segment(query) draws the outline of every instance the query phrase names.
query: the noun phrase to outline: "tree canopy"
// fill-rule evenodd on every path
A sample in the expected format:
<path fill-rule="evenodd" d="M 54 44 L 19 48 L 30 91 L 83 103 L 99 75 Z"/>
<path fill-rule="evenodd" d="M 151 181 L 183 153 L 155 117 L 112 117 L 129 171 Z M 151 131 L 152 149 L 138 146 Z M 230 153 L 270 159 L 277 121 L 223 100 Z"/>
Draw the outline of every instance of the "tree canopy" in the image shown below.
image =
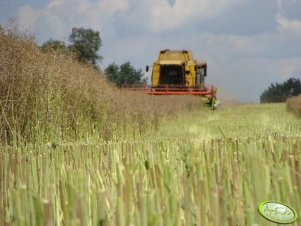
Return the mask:
<path fill-rule="evenodd" d="M 72 32 L 69 37 L 69 41 L 72 43 L 69 47 L 69 48 L 77 53 L 79 61 L 86 62 L 88 62 L 94 65 L 96 65 L 97 61 L 101 61 L 102 57 L 97 53 L 100 48 L 102 45 L 102 40 L 101 40 L 99 31 L 95 31 L 91 29 L 78 28 L 74 27 L 73 26 L 72 31 Z"/>
<path fill-rule="evenodd" d="M 273 83 L 261 94 L 260 98 L 260 102 L 263 103 L 283 102 L 285 102 L 287 98 L 287 97 L 300 95 L 301 91 L 301 84 L 300 79 L 294 78 L 289 78 L 288 80 L 280 84 L 278 83 L 273 84 Z"/>
<path fill-rule="evenodd" d="M 42 51 L 47 51 L 51 50 L 64 53 L 67 51 L 67 47 L 65 43 L 63 41 L 50 39 L 41 46 Z"/>
<path fill-rule="evenodd" d="M 41 49 L 42 51 L 46 51 L 53 50 L 65 54 L 72 52 L 77 56 L 78 61 L 82 62 L 86 62 L 91 64 L 97 67 L 97 62 L 100 62 L 102 58 L 98 53 L 102 45 L 102 40 L 101 40 L 99 31 L 95 31 L 91 29 L 79 28 L 73 27 L 71 33 L 69 37 L 70 45 L 66 45 L 64 41 L 56 40 L 51 39 L 42 44 Z"/>
<path fill-rule="evenodd" d="M 108 66 L 105 70 L 108 80 L 114 83 L 119 87 L 122 85 L 137 84 L 142 84 L 146 83 L 146 79 L 143 78 L 143 73 L 141 69 L 136 69 L 132 66 L 130 62 L 127 62 L 119 66 L 117 64 L 113 63 Z"/>
<path fill-rule="evenodd" d="M 100 37 L 100 32 L 91 29 L 79 28 L 73 27 L 71 33 L 69 37 L 70 44 L 66 45 L 64 41 L 57 40 L 51 39 L 45 42 L 41 47 L 41 51 L 47 51 L 51 50 L 66 54 L 72 53 L 76 56 L 78 61 L 88 63 L 94 65 L 96 69 L 99 69 L 97 62 L 101 62 L 102 58 L 98 53 L 102 45 L 102 41 Z M 136 69 L 132 66 L 130 62 L 126 62 L 120 66 L 114 63 L 110 64 L 105 70 L 108 80 L 114 83 L 119 87 L 124 84 L 141 84 L 146 83 L 146 79 L 143 79 L 143 73 L 141 69 Z"/>

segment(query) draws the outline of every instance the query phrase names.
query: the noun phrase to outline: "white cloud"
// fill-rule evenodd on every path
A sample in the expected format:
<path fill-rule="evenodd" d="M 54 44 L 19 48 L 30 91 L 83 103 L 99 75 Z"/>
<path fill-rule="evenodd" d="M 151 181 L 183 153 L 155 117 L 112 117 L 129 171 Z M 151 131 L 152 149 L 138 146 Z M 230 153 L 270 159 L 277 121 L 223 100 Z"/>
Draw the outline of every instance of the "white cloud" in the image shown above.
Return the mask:
<path fill-rule="evenodd" d="M 63 3 L 64 5 L 64 0 L 51 0 L 48 6 L 48 8 L 52 9 L 50 8 L 56 8 L 62 5 Z"/>
<path fill-rule="evenodd" d="M 18 12 L 17 17 L 21 26 L 25 28 L 32 29 L 34 33 L 39 33 L 42 31 L 36 31 L 37 27 L 43 27 L 47 30 L 42 33 L 52 34 L 52 37 L 59 38 L 65 37 L 70 33 L 72 26 L 78 26 L 90 27 L 101 31 L 106 30 L 106 34 L 110 35 L 114 34 L 114 25 L 115 19 L 114 17 L 117 12 L 127 10 L 129 6 L 129 0 L 101 0 L 92 2 L 88 0 L 51 0 L 43 9 L 35 9 L 28 5 L 21 8 Z"/>
<path fill-rule="evenodd" d="M 173 30 L 188 25 L 197 23 L 199 21 L 211 19 L 216 17 L 220 14 L 229 11 L 233 6 L 248 1 L 246 0 L 175 0 L 116 0 L 98 0 L 94 1 L 88 0 L 52 0 L 43 9 L 35 9 L 28 5 L 21 8 L 18 13 L 19 23 L 26 28 L 36 28 L 35 24 L 39 23 L 50 29 L 53 34 L 60 37 L 65 36 L 72 26 L 87 26 L 104 31 L 109 35 L 114 35 L 115 31 L 116 15 L 120 12 L 125 12 L 123 19 L 129 22 L 133 22 L 137 26 L 142 26 L 150 32 L 161 32 Z M 68 31 L 63 31 L 62 26 Z"/>
<path fill-rule="evenodd" d="M 286 3 L 282 0 L 279 0 L 277 1 L 278 5 L 278 11 L 276 15 L 276 21 L 278 24 L 280 29 L 296 31 L 297 32 L 301 32 L 301 20 L 297 20 L 289 19 L 284 15 L 283 4 Z M 296 2 L 295 0 L 292 2 Z"/>
<path fill-rule="evenodd" d="M 34 28 L 35 23 L 38 18 L 41 14 L 40 12 L 31 7 L 32 6 L 27 5 L 20 9 L 17 16 L 18 20 L 18 21 L 23 28 L 33 30 Z"/>
<path fill-rule="evenodd" d="M 171 2 L 167 0 L 145 0 L 138 3 L 141 7 L 138 8 L 143 11 L 148 21 L 145 21 L 147 26 L 154 32 L 160 32 L 169 31 L 190 24 L 198 22 L 198 21 L 211 19 L 216 17 L 222 13 L 228 11 L 232 7 L 238 4 L 245 2 L 247 0 L 226 0 L 228 1 L 220 0 L 179 0 Z M 138 19 L 144 19 L 142 18 L 135 18 Z M 138 16 L 142 15 L 139 13 Z"/>
<path fill-rule="evenodd" d="M 290 20 L 284 16 L 280 13 L 279 12 L 276 16 L 277 23 L 278 23 L 281 29 L 297 31 L 297 32 L 301 32 L 301 21 L 299 20 Z"/>

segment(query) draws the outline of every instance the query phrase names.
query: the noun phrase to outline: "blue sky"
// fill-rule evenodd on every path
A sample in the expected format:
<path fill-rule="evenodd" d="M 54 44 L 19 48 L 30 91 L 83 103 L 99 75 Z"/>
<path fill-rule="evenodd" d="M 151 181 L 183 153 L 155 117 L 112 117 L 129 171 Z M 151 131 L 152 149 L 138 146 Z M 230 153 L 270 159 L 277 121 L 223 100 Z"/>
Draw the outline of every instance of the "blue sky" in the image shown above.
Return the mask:
<path fill-rule="evenodd" d="M 52 0 L 48 1 L 42 0 L 0 0 L 0 22 L 5 25 L 10 17 L 16 18 L 21 29 L 26 29 L 35 35 L 37 42 L 41 44 L 51 38 L 67 41 L 72 27 L 82 27 L 95 29 L 100 31 L 103 44 L 100 53 L 103 57 L 102 68 L 113 62 L 120 64 L 129 61 L 137 68 L 144 68 L 146 64 L 151 65 L 156 58 L 160 49 L 191 49 L 197 59 L 205 59 L 208 63 L 208 72 L 207 83 L 212 83 L 218 87 L 220 95 L 234 98 L 244 101 L 257 102 L 261 93 L 273 82 L 282 82 L 293 76 L 301 79 L 301 0 L 295 0 Z M 148 72 L 145 76 L 151 76 Z"/>

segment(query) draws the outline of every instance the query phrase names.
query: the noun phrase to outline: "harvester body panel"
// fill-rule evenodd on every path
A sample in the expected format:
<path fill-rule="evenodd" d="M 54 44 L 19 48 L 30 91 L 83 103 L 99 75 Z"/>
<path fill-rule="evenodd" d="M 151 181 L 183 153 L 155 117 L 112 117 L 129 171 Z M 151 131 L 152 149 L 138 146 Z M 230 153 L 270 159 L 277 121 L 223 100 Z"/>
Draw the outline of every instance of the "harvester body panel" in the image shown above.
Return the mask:
<path fill-rule="evenodd" d="M 158 59 L 154 63 L 152 72 L 151 85 L 154 89 L 168 86 L 173 87 L 181 88 L 182 90 L 194 87 L 200 89 L 205 89 L 204 79 L 206 75 L 207 63 L 204 61 L 197 62 L 193 57 L 192 52 L 189 50 L 176 51 L 166 50 L 161 50 Z"/>

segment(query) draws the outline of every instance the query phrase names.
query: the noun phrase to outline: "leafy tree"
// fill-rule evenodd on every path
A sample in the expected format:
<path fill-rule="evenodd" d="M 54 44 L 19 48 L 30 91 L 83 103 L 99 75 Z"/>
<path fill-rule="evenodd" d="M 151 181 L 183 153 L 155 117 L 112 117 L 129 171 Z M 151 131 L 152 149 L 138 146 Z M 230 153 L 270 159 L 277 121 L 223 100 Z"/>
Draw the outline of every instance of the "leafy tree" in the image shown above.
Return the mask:
<path fill-rule="evenodd" d="M 51 50 L 63 53 L 66 53 L 67 51 L 67 47 L 65 43 L 63 41 L 50 39 L 41 46 L 42 51 L 47 51 Z"/>
<path fill-rule="evenodd" d="M 143 74 L 141 69 L 136 69 L 129 63 L 131 62 L 127 62 L 119 66 L 117 64 L 113 63 L 108 66 L 105 70 L 108 80 L 114 83 L 119 87 L 122 85 L 137 84 L 145 84 L 147 79 L 143 79 Z"/>
<path fill-rule="evenodd" d="M 301 84 L 300 79 L 293 78 L 289 78 L 288 80 L 281 84 L 275 83 L 274 85 L 273 83 L 261 94 L 260 98 L 260 102 L 263 103 L 281 102 L 285 102 L 288 96 L 296 96 L 301 93 Z"/>
<path fill-rule="evenodd" d="M 72 32 L 69 37 L 70 42 L 73 43 L 68 47 L 77 54 L 78 58 L 79 61 L 84 62 L 88 62 L 94 65 L 96 65 L 97 61 L 101 61 L 102 57 L 97 53 L 100 48 L 102 45 L 102 40 L 101 40 L 99 31 L 95 31 L 91 29 L 78 28 L 74 27 L 73 26 L 72 31 Z"/>

